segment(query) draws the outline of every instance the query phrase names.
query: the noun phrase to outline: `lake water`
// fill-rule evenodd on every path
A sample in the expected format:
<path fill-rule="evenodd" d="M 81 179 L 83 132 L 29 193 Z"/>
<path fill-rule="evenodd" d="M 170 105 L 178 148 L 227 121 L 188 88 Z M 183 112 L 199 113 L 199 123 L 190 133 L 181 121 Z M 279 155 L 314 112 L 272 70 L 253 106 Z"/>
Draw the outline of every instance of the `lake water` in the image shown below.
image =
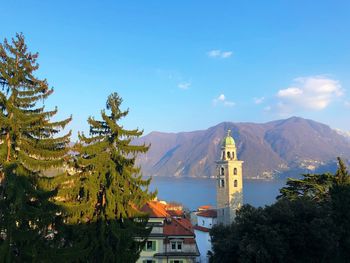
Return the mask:
<path fill-rule="evenodd" d="M 152 190 L 158 189 L 158 197 L 160 200 L 181 202 L 186 207 L 192 210 L 196 209 L 202 205 L 209 205 L 216 206 L 216 179 L 190 178 L 157 177 L 153 177 L 150 188 Z M 257 207 L 272 204 L 279 193 L 279 189 L 285 185 L 285 180 L 262 181 L 260 180 L 244 180 L 243 189 L 244 203 L 247 203 Z"/>

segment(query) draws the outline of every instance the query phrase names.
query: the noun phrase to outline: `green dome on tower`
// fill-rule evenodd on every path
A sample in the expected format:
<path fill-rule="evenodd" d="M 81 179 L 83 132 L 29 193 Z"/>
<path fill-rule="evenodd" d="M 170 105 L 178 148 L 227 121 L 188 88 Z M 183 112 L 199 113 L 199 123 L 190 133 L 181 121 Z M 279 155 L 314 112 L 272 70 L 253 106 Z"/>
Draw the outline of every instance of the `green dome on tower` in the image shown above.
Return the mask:
<path fill-rule="evenodd" d="M 235 145 L 235 141 L 234 140 L 232 136 L 231 138 L 231 130 L 229 129 L 227 133 L 227 136 L 223 139 L 222 144 L 222 146 Z"/>

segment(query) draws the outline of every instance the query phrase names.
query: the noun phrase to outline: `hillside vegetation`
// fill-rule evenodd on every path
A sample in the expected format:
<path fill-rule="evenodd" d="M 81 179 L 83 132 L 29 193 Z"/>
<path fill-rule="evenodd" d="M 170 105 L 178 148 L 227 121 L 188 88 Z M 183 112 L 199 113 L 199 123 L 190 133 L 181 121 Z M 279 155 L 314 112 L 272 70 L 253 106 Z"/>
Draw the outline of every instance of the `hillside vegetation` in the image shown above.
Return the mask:
<path fill-rule="evenodd" d="M 335 171 L 337 166 L 333 156 L 340 156 L 347 162 L 350 158 L 350 141 L 328 126 L 314 121 L 296 117 L 261 124 L 253 123 L 239 123 L 225 122 L 204 130 L 190 132 L 172 133 L 153 132 L 134 141 L 135 144 L 149 143 L 153 146 L 147 153 L 138 156 L 137 163 L 141 165 L 143 174 L 151 176 L 204 177 L 210 177 L 215 175 L 215 162 L 219 155 L 221 141 L 228 129 L 232 129 L 232 134 L 236 142 L 239 159 L 244 160 L 244 178 L 270 178 L 278 176 L 285 176 L 307 172 L 321 172 L 330 170 Z"/>

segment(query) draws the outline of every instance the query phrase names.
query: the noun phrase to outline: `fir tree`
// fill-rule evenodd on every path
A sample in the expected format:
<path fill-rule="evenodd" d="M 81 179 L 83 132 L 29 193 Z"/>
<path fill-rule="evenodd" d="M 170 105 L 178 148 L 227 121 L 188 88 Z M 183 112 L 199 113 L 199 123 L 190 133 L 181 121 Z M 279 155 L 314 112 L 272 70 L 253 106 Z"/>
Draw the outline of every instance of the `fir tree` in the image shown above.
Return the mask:
<path fill-rule="evenodd" d="M 135 166 L 136 155 L 147 151 L 149 147 L 145 145 L 132 145 L 131 140 L 142 135 L 142 131 L 137 129 L 127 130 L 120 125 L 120 120 L 128 115 L 128 110 L 124 111 L 120 109 L 122 100 L 116 92 L 108 97 L 106 107 L 109 115 L 104 109 L 101 113 L 102 120 L 96 120 L 90 117 L 88 121 L 90 128 L 90 137 L 79 134 L 80 143 L 75 148 L 77 154 L 76 158 L 77 172 L 65 181 L 62 181 L 58 196 L 60 203 L 66 210 L 66 223 L 72 224 L 70 234 L 64 239 L 73 241 L 71 247 L 76 247 L 85 251 L 79 255 L 66 253 L 69 260 L 96 262 L 136 262 L 140 252 L 144 245 L 144 241 L 151 230 L 146 228 L 147 218 L 137 210 L 148 201 L 154 198 L 155 194 L 148 191 L 150 179 L 144 180 L 140 172 L 140 168 Z"/>
<path fill-rule="evenodd" d="M 52 238 L 55 225 L 57 206 L 48 200 L 55 193 L 46 191 L 41 186 L 42 172 L 51 167 L 61 167 L 68 150 L 66 146 L 69 141 L 70 133 L 63 136 L 57 134 L 70 122 L 71 117 L 62 121 L 52 122 L 51 118 L 57 113 L 57 108 L 51 111 L 45 111 L 44 100 L 53 93 L 46 80 L 36 78 L 35 73 L 38 68 L 37 59 L 39 55 L 28 52 L 23 34 L 17 34 L 10 44 L 5 38 L 4 44 L 0 44 L 0 82 L 1 86 L 0 95 L 0 204 L 0 259 L 6 262 L 21 261 L 47 261 L 49 248 L 48 243 Z"/>

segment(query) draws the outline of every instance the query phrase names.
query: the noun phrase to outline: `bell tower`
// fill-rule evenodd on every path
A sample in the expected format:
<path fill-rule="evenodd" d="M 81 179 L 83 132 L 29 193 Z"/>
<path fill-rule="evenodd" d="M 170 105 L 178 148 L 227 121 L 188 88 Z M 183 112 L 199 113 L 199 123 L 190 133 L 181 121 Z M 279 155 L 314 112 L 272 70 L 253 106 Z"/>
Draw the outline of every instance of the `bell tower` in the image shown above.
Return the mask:
<path fill-rule="evenodd" d="M 216 174 L 217 182 L 216 186 L 217 194 L 217 219 L 219 224 L 221 223 L 226 225 L 231 224 L 236 214 L 236 210 L 242 206 L 243 202 L 243 186 L 242 167 L 243 161 L 237 160 L 237 152 L 234 139 L 231 136 L 231 130 L 228 130 L 227 134 L 223 140 L 221 146 L 220 159 L 216 161 Z"/>

